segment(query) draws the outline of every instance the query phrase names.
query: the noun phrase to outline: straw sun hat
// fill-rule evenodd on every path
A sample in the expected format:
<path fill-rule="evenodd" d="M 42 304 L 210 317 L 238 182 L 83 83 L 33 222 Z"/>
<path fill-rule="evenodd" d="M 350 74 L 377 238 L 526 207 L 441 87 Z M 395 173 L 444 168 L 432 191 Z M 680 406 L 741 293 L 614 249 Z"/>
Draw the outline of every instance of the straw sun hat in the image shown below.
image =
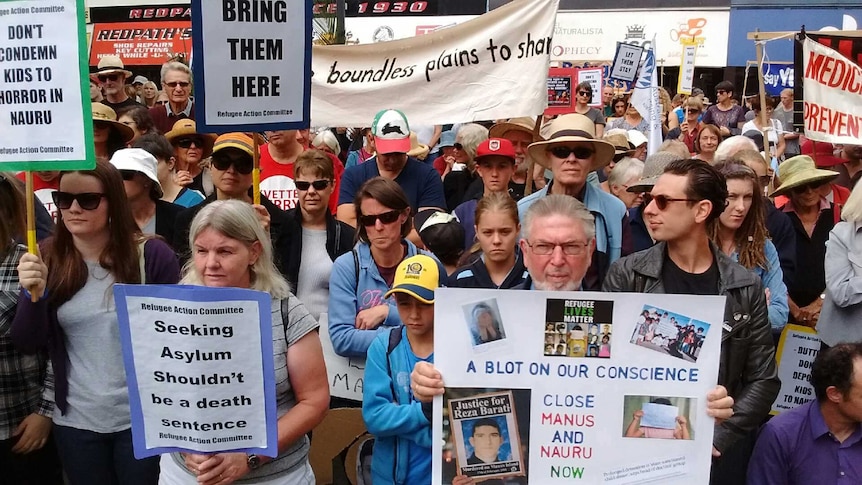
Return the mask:
<path fill-rule="evenodd" d="M 203 158 L 209 157 L 212 153 L 214 144 L 216 137 L 210 134 L 201 133 L 196 130 L 196 124 L 194 120 L 185 118 L 179 120 L 175 123 L 170 131 L 165 134 L 165 138 L 173 145 L 181 138 L 194 136 L 200 138 L 203 143 Z"/>
<path fill-rule="evenodd" d="M 786 160 L 780 165 L 780 173 L 781 185 L 770 194 L 771 197 L 788 194 L 794 188 L 817 182 L 823 183 L 838 177 L 839 173 L 829 170 L 825 170 L 817 168 L 813 159 L 807 155 L 799 155 Z"/>
<path fill-rule="evenodd" d="M 130 142 L 134 136 L 134 132 L 132 128 L 122 123 L 118 122 L 116 112 L 110 107 L 99 102 L 92 102 L 92 116 L 93 122 L 99 122 L 108 123 L 111 129 L 117 131 L 122 137 L 124 144 Z"/>
<path fill-rule="evenodd" d="M 567 114 L 558 117 L 543 127 L 542 132 L 547 138 L 543 141 L 535 142 L 529 146 L 528 153 L 533 160 L 546 168 L 550 168 L 550 161 L 548 157 L 547 150 L 553 146 L 575 142 L 590 144 L 595 151 L 589 171 L 594 171 L 606 165 L 613 159 L 616 150 L 614 145 L 606 141 L 595 138 L 595 125 L 589 118 L 580 114 Z"/>

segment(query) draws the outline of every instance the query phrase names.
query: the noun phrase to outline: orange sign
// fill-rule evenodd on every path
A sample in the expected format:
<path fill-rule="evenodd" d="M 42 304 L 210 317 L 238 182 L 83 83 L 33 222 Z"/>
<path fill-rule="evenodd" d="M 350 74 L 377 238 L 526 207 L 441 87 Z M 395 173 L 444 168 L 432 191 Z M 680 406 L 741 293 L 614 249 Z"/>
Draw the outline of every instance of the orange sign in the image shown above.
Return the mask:
<path fill-rule="evenodd" d="M 178 53 L 185 53 L 188 58 L 192 47 L 192 29 L 190 21 L 168 21 L 166 22 L 129 22 L 96 24 L 92 36 L 90 59 L 90 64 L 96 66 L 101 58 L 107 55 L 118 55 L 126 65 L 160 65 Z"/>

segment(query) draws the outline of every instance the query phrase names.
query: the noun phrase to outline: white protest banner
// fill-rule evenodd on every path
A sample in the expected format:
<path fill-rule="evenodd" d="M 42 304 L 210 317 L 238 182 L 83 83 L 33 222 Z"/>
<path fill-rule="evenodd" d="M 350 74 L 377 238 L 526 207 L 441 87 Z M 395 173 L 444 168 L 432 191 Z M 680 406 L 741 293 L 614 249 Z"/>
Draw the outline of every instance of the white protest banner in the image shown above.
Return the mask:
<path fill-rule="evenodd" d="M 335 353 L 329 333 L 328 320 L 328 315 L 324 313 L 319 316 L 319 334 L 330 385 L 330 396 L 362 402 L 363 398 L 363 384 L 365 364 L 365 358 L 344 357 Z"/>
<path fill-rule="evenodd" d="M 478 478 L 507 478 L 514 483 L 548 484 L 576 479 L 585 484 L 622 484 L 645 483 L 680 484 L 705 483 L 709 476 L 714 420 L 706 415 L 706 395 L 717 383 L 725 297 L 580 292 L 500 291 L 439 288 L 435 294 L 435 363 L 446 385 L 445 395 L 434 400 L 432 483 L 450 484 L 457 472 Z M 480 313 L 489 313 L 497 332 L 476 332 Z M 476 436 L 499 435 L 490 446 L 478 446 Z"/>
<path fill-rule="evenodd" d="M 170 285 L 118 285 L 114 289 L 130 402 L 134 451 L 137 458 L 179 451 L 210 453 L 226 451 L 241 451 L 274 457 L 278 453 L 272 325 L 273 304 L 270 296 L 262 292 L 241 289 Z"/>
<path fill-rule="evenodd" d="M 609 75 L 610 78 L 630 82 L 634 81 L 637 75 L 638 68 L 638 64 L 642 56 L 643 51 L 643 47 L 619 42 L 617 42 L 617 49 Z"/>
<path fill-rule="evenodd" d="M 380 109 L 390 107 L 403 111 L 411 124 L 422 125 L 540 115 L 546 107 L 546 81 L 554 22 L 559 0 L 516 0 L 467 22 L 417 37 L 373 44 L 341 46 L 315 46 L 313 54 L 312 101 L 312 124 L 316 126 L 366 126 Z"/>
<path fill-rule="evenodd" d="M 92 169 L 95 164 L 92 113 L 89 97 L 82 93 L 89 93 L 84 0 L 59 0 L 48 2 L 37 0 L 3 0 L 0 4 L 0 62 L 3 72 L 0 86 L 0 170 L 67 170 Z"/>
<path fill-rule="evenodd" d="M 807 138 L 817 141 L 842 144 L 858 144 L 860 139 L 860 127 L 862 127 L 862 67 L 838 52 L 807 37 L 803 42 L 803 106 L 805 123 L 804 132 Z"/>
<path fill-rule="evenodd" d="M 578 84 L 585 82 L 589 82 L 593 94 L 591 100 L 588 104 L 593 107 L 602 107 L 602 99 L 600 93 L 602 92 L 603 82 L 603 69 L 599 67 L 597 68 L 584 68 L 578 69 Z"/>
<path fill-rule="evenodd" d="M 638 78 L 631 97 L 630 102 L 649 123 L 649 131 L 645 134 L 648 139 L 647 151 L 650 155 L 657 152 L 662 142 L 662 132 L 661 109 L 658 86 L 658 77 L 654 52 L 652 48 L 647 51 L 644 61 L 640 67 Z M 652 44 L 655 45 L 655 39 Z"/>
<path fill-rule="evenodd" d="M 810 383 L 810 375 L 812 364 L 820 349 L 821 343 L 814 328 L 797 325 L 789 324 L 783 329 L 776 352 L 777 370 L 781 385 L 778 395 L 772 406 L 771 414 L 775 415 L 803 404 L 815 398 L 813 388 Z"/>
<path fill-rule="evenodd" d="M 255 131 L 308 128 L 310 95 L 309 82 L 311 75 L 311 3 L 303 0 L 224 0 L 217 2 L 192 0 L 193 47 L 194 51 L 195 112 L 198 130 L 205 132 Z"/>
<path fill-rule="evenodd" d="M 697 44 L 695 43 L 684 43 L 681 57 L 679 81 L 678 82 L 677 92 L 683 94 L 690 95 L 693 88 L 693 83 L 696 60 Z"/>

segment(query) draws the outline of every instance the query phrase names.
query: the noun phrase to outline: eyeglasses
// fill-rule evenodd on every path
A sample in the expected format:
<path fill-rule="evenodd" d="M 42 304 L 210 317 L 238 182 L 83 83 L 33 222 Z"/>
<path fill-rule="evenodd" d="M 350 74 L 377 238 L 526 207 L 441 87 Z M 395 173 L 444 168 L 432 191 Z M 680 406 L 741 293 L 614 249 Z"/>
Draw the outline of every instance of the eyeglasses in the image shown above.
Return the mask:
<path fill-rule="evenodd" d="M 105 74 L 101 75 L 98 75 L 97 78 L 98 78 L 100 82 L 113 81 L 111 82 L 116 81 L 120 78 L 119 74 Z"/>
<path fill-rule="evenodd" d="M 177 87 L 178 86 L 182 88 L 186 88 L 190 86 L 191 82 L 179 81 L 175 81 L 171 82 L 166 82 L 163 84 L 173 89 Z"/>
<path fill-rule="evenodd" d="M 185 138 L 180 138 L 176 143 L 178 147 L 186 149 L 190 148 L 194 144 L 198 148 L 203 148 L 203 141 L 201 138 L 193 137 L 187 137 Z"/>
<path fill-rule="evenodd" d="M 826 183 L 823 181 L 814 182 L 791 188 L 791 192 L 798 194 L 802 194 L 810 190 L 816 190 Z"/>
<path fill-rule="evenodd" d="M 549 152 L 553 154 L 556 157 L 562 159 L 567 159 L 572 154 L 579 159 L 588 159 L 596 152 L 588 147 L 580 146 L 571 147 L 567 146 L 556 146 L 549 149 Z"/>
<path fill-rule="evenodd" d="M 458 142 L 454 143 L 453 143 L 452 147 L 457 150 L 462 151 L 464 150 L 463 145 L 460 143 L 456 143 Z"/>
<path fill-rule="evenodd" d="M 81 209 L 86 210 L 95 210 L 100 205 L 101 199 L 106 195 L 103 193 L 94 193 L 90 192 L 86 193 L 73 193 L 57 191 L 52 193 L 52 198 L 57 208 L 64 210 L 69 209 L 74 201 L 77 201 Z"/>
<path fill-rule="evenodd" d="M 543 256 L 550 255 L 555 251 L 556 247 L 560 247 L 565 255 L 570 256 L 580 256 L 586 253 L 588 243 L 574 242 L 557 243 L 541 242 L 533 244 L 527 241 L 527 244 L 531 249 L 534 254 Z"/>
<path fill-rule="evenodd" d="M 587 97 L 592 95 L 592 93 L 587 91 L 580 91 L 579 90 L 578 95 Z"/>
<path fill-rule="evenodd" d="M 138 172 L 133 170 L 121 170 L 119 171 L 124 181 L 128 181 L 133 180 L 135 176 Z"/>
<path fill-rule="evenodd" d="M 700 110 L 692 108 L 688 108 L 684 110 L 686 114 L 696 114 L 700 113 Z"/>
<path fill-rule="evenodd" d="M 662 195 L 658 195 L 644 194 L 644 203 L 648 205 L 651 202 L 655 202 L 656 207 L 661 211 L 665 211 L 670 202 L 696 202 L 700 201 L 696 199 L 684 198 L 673 198 Z"/>
<path fill-rule="evenodd" d="M 320 179 L 312 182 L 304 181 L 295 181 L 295 185 L 298 190 L 303 191 L 307 191 L 310 187 L 314 187 L 315 190 L 320 191 L 324 190 L 330 183 L 330 180 L 324 179 Z"/>
<path fill-rule="evenodd" d="M 375 215 L 361 215 L 358 219 L 361 224 L 366 227 L 376 225 L 378 218 L 382 224 L 391 224 L 397 221 L 402 211 L 394 210 L 390 211 Z"/>
<path fill-rule="evenodd" d="M 252 159 L 244 157 L 238 158 L 232 158 L 225 156 L 212 157 L 212 166 L 218 170 L 223 171 L 227 171 L 232 165 L 238 174 L 249 175 L 255 167 Z"/>

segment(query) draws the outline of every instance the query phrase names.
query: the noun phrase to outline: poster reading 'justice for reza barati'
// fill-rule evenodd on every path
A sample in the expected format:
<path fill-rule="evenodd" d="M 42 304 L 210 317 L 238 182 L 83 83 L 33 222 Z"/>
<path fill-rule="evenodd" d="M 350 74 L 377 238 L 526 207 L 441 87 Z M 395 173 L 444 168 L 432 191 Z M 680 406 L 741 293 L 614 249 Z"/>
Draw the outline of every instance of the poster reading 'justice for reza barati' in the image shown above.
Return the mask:
<path fill-rule="evenodd" d="M 656 295 L 612 293 L 526 291 L 501 293 L 490 290 L 439 288 L 435 298 L 435 363 L 446 385 L 445 394 L 435 400 L 433 430 L 433 483 L 451 484 L 459 475 L 511 484 L 550 484 L 571 482 L 618 485 L 640 483 L 684 484 L 701 483 L 709 478 L 714 420 L 706 415 L 706 396 L 717 381 L 725 297 L 719 296 Z"/>

